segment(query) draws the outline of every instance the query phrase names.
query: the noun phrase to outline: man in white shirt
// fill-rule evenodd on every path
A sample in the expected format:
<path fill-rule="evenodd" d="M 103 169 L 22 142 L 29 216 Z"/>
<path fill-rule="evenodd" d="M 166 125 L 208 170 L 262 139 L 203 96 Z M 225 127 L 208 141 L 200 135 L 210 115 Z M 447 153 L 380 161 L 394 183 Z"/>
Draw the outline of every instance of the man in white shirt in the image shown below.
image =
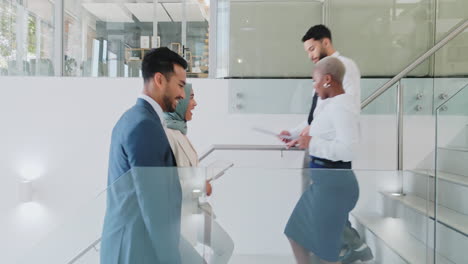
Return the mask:
<path fill-rule="evenodd" d="M 353 95 L 356 110 L 360 113 L 360 72 L 355 62 L 348 58 L 343 56 L 333 47 L 331 33 L 329 29 L 323 25 L 316 25 L 309 29 L 302 39 L 305 51 L 307 52 L 309 58 L 314 64 L 326 57 L 329 56 L 337 57 L 345 66 L 346 71 L 343 82 L 343 87 L 346 93 Z M 296 139 L 288 142 L 288 146 L 295 146 L 299 141 L 301 135 L 308 135 L 309 126 L 313 119 L 316 113 L 315 110 L 318 112 L 321 107 L 322 101 L 315 93 L 308 119 L 301 123 L 293 129 L 282 131 L 280 135 L 290 136 Z"/>
<path fill-rule="evenodd" d="M 346 94 L 352 95 L 353 108 L 359 116 L 360 110 L 360 72 L 355 62 L 348 58 L 341 55 L 333 46 L 331 32 L 325 25 L 315 25 L 308 30 L 302 39 L 304 49 L 307 53 L 310 60 L 315 64 L 325 57 L 329 56 L 338 58 L 345 65 L 345 73 L 343 81 L 343 88 Z M 317 146 L 314 144 L 309 146 L 310 136 L 310 125 L 326 104 L 315 92 L 308 118 L 293 129 L 281 131 L 279 136 L 289 136 L 293 140 L 285 139 L 281 139 L 290 147 L 297 145 L 301 148 L 308 149 L 305 156 L 304 167 L 308 167 L 309 161 L 309 153 L 317 152 Z M 366 261 L 373 258 L 372 252 L 360 238 L 358 233 L 351 225 L 348 220 L 343 239 L 345 246 L 348 250 L 342 260 L 342 264 L 351 263 L 357 260 Z"/>

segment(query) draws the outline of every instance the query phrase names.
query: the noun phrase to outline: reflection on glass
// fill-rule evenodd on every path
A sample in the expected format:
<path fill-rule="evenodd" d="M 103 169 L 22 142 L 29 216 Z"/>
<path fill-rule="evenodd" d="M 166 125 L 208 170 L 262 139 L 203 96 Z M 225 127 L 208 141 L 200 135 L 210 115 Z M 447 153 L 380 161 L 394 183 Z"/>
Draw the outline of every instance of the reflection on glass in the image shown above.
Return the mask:
<path fill-rule="evenodd" d="M 84 1 L 67 1 L 65 7 L 66 12 L 64 41 L 65 49 L 65 76 L 120 77 L 141 77 L 141 62 L 146 52 L 153 48 L 164 46 L 176 51 L 188 61 L 188 67 L 187 72 L 189 77 L 207 77 L 208 69 L 208 27 L 209 5 L 204 1 L 186 1 L 184 13 L 182 1 L 110 1 L 104 2 Z M 187 24 L 186 32 L 183 32 L 182 24 L 185 18 Z"/>
<path fill-rule="evenodd" d="M 230 263 L 267 263 L 271 264 L 296 263 L 290 246 L 283 232 L 288 221 L 301 229 L 298 237 L 304 236 L 306 240 L 319 240 L 316 244 L 323 246 L 329 240 L 329 236 L 335 236 L 335 243 L 325 250 L 337 248 L 336 237 L 350 235 L 337 230 L 348 226 L 346 212 L 352 208 L 357 198 L 357 188 L 356 177 L 359 184 L 359 200 L 349 216 L 353 227 L 359 231 L 360 237 L 374 252 L 375 262 L 406 263 L 429 263 L 433 253 L 433 202 L 420 196 L 427 193 L 434 179 L 408 171 L 354 170 L 290 169 L 283 167 L 249 168 L 230 168 L 216 183 L 216 192 L 210 199 L 217 220 L 232 237 L 235 247 Z M 106 205 L 115 205 L 115 200 L 108 203 L 106 197 L 126 198 L 122 195 L 130 194 L 128 202 L 117 208 L 130 214 L 138 211 L 137 198 L 125 190 L 130 182 L 140 180 L 148 184 L 142 189 L 153 190 L 151 183 L 167 181 L 170 174 L 175 175 L 167 168 L 150 168 L 143 171 L 153 170 L 158 174 L 146 175 L 151 178 L 130 179 L 131 175 L 123 176 L 97 197 L 65 219 L 62 225 L 42 239 L 34 248 L 25 252 L 9 263 L 99 263 L 99 256 L 105 248 L 99 244 Z M 458 233 L 467 221 L 455 221 L 445 213 L 455 213 L 466 218 L 466 209 L 458 192 L 447 193 L 444 188 L 458 178 L 449 178 L 439 175 L 439 202 L 443 203 L 438 208 L 438 229 L 439 249 L 437 256 L 441 263 L 464 263 L 463 247 L 466 243 L 466 237 Z M 187 222 L 195 235 L 206 234 L 207 230 L 211 230 L 211 247 L 222 248 L 225 241 L 215 239 L 216 226 L 210 225 L 210 219 L 201 218 L 198 210 L 181 221 L 182 233 Z M 183 174 L 202 183 L 211 175 L 207 169 L 178 168 L 179 176 Z M 399 177 L 400 173 L 415 184 L 407 185 L 405 197 L 391 195 L 400 188 Z M 222 263 L 210 261 L 211 250 L 197 242 L 196 250 L 211 263 Z M 239 161 L 260 161 L 258 152 L 247 154 L 243 152 Z M 278 163 L 283 157 L 262 151 L 262 155 L 271 158 L 270 163 Z M 303 174 L 314 182 L 303 192 L 301 187 Z M 189 205 L 186 209 L 198 207 L 188 201 L 192 200 L 188 195 L 186 203 L 182 202 L 182 206 Z M 166 205 L 156 201 L 149 204 L 162 209 Z M 160 198 L 162 194 L 150 192 L 148 198 Z M 316 230 L 317 224 L 327 225 L 327 230 Z M 331 215 L 335 218 L 324 223 L 320 221 Z M 192 237 L 184 240 L 192 247 Z M 182 192 L 182 196 L 190 194 L 190 187 L 186 193 Z M 445 123 L 439 129 L 446 130 Z M 73 188 L 76 186 L 63 186 L 63 188 Z M 318 235 L 327 237 L 322 241 Z M 312 213 L 319 208 L 320 213 Z M 460 180 L 467 177 L 461 175 Z"/>
<path fill-rule="evenodd" d="M 468 155 L 468 81 L 465 80 L 465 86 L 437 108 L 436 112 L 437 116 L 436 129 L 437 133 L 436 142 L 436 168 L 434 178 L 434 187 L 436 191 L 433 195 L 433 204 L 431 204 L 432 213 L 437 223 L 435 226 L 436 230 L 436 247 L 440 255 L 448 259 L 453 263 L 462 263 L 466 262 L 466 254 L 464 250 L 468 242 L 468 207 L 466 202 L 468 198 L 468 164 L 467 166 Z"/>
<path fill-rule="evenodd" d="M 228 57 L 229 65 L 218 63 L 228 73 L 221 76 L 238 77 L 307 77 L 309 66 L 303 58 L 299 39 L 308 27 L 328 21 L 327 25 L 332 30 L 335 46 L 343 55 L 355 59 L 364 77 L 389 77 L 396 74 L 430 48 L 462 20 L 467 18 L 466 11 L 468 2 L 463 0 L 429 0 L 413 1 L 385 0 L 381 1 L 367 0 L 328 0 L 324 6 L 318 1 L 284 1 L 267 2 L 245 1 L 232 1 L 227 8 L 230 16 L 228 25 L 219 24 L 218 35 L 228 31 L 230 36 L 223 38 L 229 40 L 231 49 L 219 51 L 218 56 Z M 466 52 L 462 52 L 467 42 L 466 38 L 450 44 L 451 48 L 445 56 L 459 62 L 466 61 Z M 429 60 L 415 71 L 410 76 L 429 76 L 433 74 Z M 461 65 L 453 69 L 447 63 L 439 73 L 453 74 L 462 71 Z M 274 59 L 282 57 L 281 62 Z M 225 8 L 218 12 L 227 12 Z M 218 38 L 218 44 L 222 42 Z"/>
<path fill-rule="evenodd" d="M 218 57 L 228 57 L 228 66 L 224 59 L 219 59 L 218 63 L 223 69 L 217 77 L 227 77 L 221 75 L 228 69 L 228 77 L 306 77 L 310 76 L 311 63 L 305 54 L 301 38 L 312 25 L 323 23 L 322 12 L 323 4 L 319 1 L 231 1 L 229 5 L 224 3 L 219 12 L 229 12 L 230 15 L 220 14 L 222 21 L 218 27 L 218 33 L 223 35 L 225 39 L 218 39 L 218 43 L 222 43 L 222 47 L 218 52 Z"/>
<path fill-rule="evenodd" d="M 468 73 L 468 31 L 466 30 L 450 41 L 435 54 L 435 69 L 434 71 L 436 76 L 447 77 L 445 76 L 456 77 L 466 77 Z M 465 15 L 465 19 L 458 18 L 450 19 L 438 19 L 438 23 L 437 38 L 443 38 L 448 34 L 453 27 L 458 26 L 468 18 L 468 15 Z M 468 11 L 468 2 L 464 1 L 464 3 L 459 3 L 460 7 Z"/>
<path fill-rule="evenodd" d="M 189 63 L 188 77 L 196 77 L 194 76 L 207 77 L 208 75 L 208 52 L 209 26 L 207 21 L 202 21 L 198 22 L 187 22 L 187 48 L 186 57 Z"/>
<path fill-rule="evenodd" d="M 53 50 L 54 32 L 54 15 L 53 17 L 54 8 L 53 4 L 48 0 L 24 1 L 0 0 L 0 75 L 54 75 L 54 69 L 53 62 L 54 54 Z"/>
<path fill-rule="evenodd" d="M 405 1 L 385 0 L 381 1 L 365 0 L 354 1 L 332 0 L 330 7 L 330 25 L 335 36 L 336 47 L 345 55 L 355 59 L 361 70 L 362 76 L 393 76 L 402 70 L 407 65 L 433 46 L 433 19 L 434 7 L 432 0 L 414 1 Z M 420 67 L 417 76 L 423 76 L 429 74 L 429 62 L 426 62 L 425 67 Z"/>

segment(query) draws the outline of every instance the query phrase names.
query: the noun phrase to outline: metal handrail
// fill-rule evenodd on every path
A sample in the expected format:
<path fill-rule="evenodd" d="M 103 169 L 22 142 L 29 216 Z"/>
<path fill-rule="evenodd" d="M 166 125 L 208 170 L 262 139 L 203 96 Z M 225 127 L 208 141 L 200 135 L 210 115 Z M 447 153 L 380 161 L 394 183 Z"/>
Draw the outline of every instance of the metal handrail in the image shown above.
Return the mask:
<path fill-rule="evenodd" d="M 243 151 L 247 150 L 262 151 L 304 151 L 296 147 L 287 148 L 285 145 L 242 145 L 216 144 L 218 145 L 213 145 L 199 157 L 200 162 L 207 157 L 212 153 L 217 150 L 234 150 Z M 101 242 L 101 238 L 97 238 L 94 242 L 79 253 L 71 260 L 66 264 L 73 264 L 88 252 Z"/>
<path fill-rule="evenodd" d="M 68 262 L 66 263 L 68 264 L 72 264 L 76 262 L 78 260 L 89 251 L 93 248 L 95 248 L 97 244 L 99 244 L 101 241 L 101 237 L 98 238 L 98 239 L 89 246 L 83 250 L 71 260 Z"/>
<path fill-rule="evenodd" d="M 212 145 L 209 149 L 199 156 L 199 160 L 201 161 L 211 154 L 213 152 L 216 150 L 234 150 L 243 151 L 247 150 L 262 151 L 303 151 L 303 149 L 300 149 L 296 147 L 287 148 L 285 145 L 244 145 L 222 144 L 215 144 L 217 145 Z"/>
<path fill-rule="evenodd" d="M 397 160 L 397 170 L 402 171 L 403 169 L 403 120 L 404 114 L 403 103 L 403 88 L 401 84 L 401 79 L 427 59 L 434 54 L 451 40 L 468 28 L 468 18 L 460 23 L 452 30 L 439 42 L 409 65 L 402 71 L 395 76 L 374 92 L 362 102 L 361 109 L 363 109 L 371 103 L 377 98 L 394 85 L 398 83 L 397 88 L 397 154 L 396 152 Z M 401 194 L 403 194 L 402 187 L 401 189 Z"/>
<path fill-rule="evenodd" d="M 439 42 L 409 65 L 403 70 L 382 86 L 374 92 L 361 103 L 361 109 L 364 109 L 366 107 L 382 94 L 390 88 L 397 83 L 410 72 L 435 53 L 441 48 L 445 45 L 451 40 L 468 28 L 468 18 L 462 22 L 457 26 Z"/>

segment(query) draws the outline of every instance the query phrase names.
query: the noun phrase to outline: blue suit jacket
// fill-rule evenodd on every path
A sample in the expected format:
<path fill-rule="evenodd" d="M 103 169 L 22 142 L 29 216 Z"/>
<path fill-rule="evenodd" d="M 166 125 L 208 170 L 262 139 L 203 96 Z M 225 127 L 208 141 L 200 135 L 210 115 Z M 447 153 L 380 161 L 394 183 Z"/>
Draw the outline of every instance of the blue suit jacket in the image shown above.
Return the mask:
<path fill-rule="evenodd" d="M 175 264 L 180 263 L 179 244 L 180 233 L 181 191 L 180 183 L 177 173 L 175 160 L 159 117 L 149 103 L 142 99 L 138 99 L 137 104 L 124 114 L 113 129 L 109 163 L 107 202 L 107 207 L 103 230 L 101 249 L 101 264 L 153 264 L 166 263 Z"/>

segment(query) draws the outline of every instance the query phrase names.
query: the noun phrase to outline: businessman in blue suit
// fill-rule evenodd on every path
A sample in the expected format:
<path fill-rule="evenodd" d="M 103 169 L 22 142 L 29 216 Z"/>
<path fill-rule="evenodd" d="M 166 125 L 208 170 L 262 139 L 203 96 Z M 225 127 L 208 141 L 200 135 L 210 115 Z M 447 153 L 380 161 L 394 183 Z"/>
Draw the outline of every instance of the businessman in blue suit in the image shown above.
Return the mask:
<path fill-rule="evenodd" d="M 179 264 L 181 260 L 179 250 L 181 206 L 181 188 L 176 169 L 176 163 L 165 133 L 163 112 L 173 112 L 179 100 L 185 97 L 184 88 L 186 77 L 187 62 L 176 53 L 166 48 L 151 49 L 145 56 L 142 63 L 142 71 L 144 82 L 144 89 L 134 106 L 124 113 L 113 129 L 109 161 L 107 201 L 107 208 L 103 228 L 101 250 L 101 264 Z"/>

